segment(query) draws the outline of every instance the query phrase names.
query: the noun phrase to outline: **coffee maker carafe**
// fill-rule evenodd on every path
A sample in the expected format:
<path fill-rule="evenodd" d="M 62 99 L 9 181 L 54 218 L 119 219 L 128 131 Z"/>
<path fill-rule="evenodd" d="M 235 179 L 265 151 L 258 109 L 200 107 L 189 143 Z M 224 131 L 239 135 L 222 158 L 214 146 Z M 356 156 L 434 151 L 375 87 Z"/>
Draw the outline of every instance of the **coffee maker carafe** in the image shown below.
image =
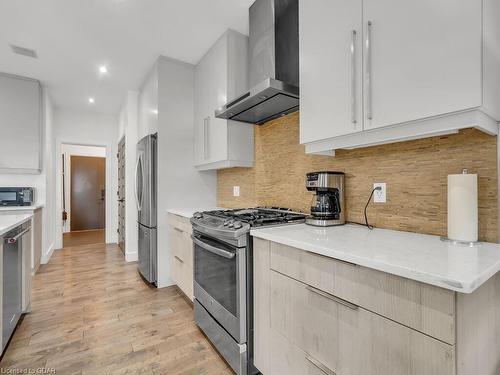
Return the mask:
<path fill-rule="evenodd" d="M 306 224 L 317 226 L 328 226 L 341 225 L 345 224 L 344 193 L 344 184 L 345 176 L 343 172 L 324 171 L 322 172 L 311 172 L 306 175 L 306 186 L 307 190 L 315 192 L 311 204 L 311 215 L 306 218 Z"/>

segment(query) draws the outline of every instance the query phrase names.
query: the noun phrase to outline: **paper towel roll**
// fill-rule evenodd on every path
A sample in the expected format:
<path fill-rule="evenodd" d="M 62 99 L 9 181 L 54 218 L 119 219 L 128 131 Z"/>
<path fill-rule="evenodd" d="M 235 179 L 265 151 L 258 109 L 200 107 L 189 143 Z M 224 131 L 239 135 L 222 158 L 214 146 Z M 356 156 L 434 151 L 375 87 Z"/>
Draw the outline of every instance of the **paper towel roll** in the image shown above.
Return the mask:
<path fill-rule="evenodd" d="M 478 239 L 478 212 L 477 175 L 464 173 L 460 174 L 448 175 L 448 238 L 453 240 L 471 242 L 476 242 Z"/>

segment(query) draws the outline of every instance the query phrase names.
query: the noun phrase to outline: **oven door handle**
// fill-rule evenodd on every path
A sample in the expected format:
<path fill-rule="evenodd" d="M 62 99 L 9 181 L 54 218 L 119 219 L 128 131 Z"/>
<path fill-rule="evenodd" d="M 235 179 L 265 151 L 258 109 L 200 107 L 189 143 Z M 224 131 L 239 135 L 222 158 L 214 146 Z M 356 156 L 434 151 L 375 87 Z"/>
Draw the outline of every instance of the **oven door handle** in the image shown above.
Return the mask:
<path fill-rule="evenodd" d="M 193 240 L 194 243 L 204 249 L 212 253 L 223 257 L 229 259 L 231 259 L 235 257 L 235 253 L 232 253 L 228 251 L 222 250 L 214 246 L 208 244 L 202 241 L 196 237 L 195 236 L 191 236 Z"/>

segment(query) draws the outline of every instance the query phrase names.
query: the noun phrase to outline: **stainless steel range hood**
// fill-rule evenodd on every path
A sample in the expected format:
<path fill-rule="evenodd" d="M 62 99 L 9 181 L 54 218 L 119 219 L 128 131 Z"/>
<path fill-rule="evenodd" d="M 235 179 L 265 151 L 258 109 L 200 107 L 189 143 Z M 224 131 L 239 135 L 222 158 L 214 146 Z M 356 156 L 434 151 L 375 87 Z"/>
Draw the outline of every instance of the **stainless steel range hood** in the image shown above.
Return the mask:
<path fill-rule="evenodd" d="M 261 124 L 278 117 L 299 110 L 299 53 L 298 30 L 298 0 L 256 0 L 250 8 L 249 67 L 249 86 L 252 87 L 249 91 L 234 99 L 215 111 L 215 117 L 257 124 Z"/>

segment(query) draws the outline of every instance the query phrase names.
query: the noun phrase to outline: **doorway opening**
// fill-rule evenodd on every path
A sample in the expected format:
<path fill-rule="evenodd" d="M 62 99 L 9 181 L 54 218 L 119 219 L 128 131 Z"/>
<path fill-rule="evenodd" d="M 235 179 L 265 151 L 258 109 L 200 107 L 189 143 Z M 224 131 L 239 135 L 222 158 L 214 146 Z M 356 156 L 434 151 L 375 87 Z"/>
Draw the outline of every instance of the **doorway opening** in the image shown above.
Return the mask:
<path fill-rule="evenodd" d="M 68 144 L 62 144 L 62 190 L 63 248 L 86 245 L 105 243 L 106 189 L 106 148 L 98 146 L 88 146 Z"/>

